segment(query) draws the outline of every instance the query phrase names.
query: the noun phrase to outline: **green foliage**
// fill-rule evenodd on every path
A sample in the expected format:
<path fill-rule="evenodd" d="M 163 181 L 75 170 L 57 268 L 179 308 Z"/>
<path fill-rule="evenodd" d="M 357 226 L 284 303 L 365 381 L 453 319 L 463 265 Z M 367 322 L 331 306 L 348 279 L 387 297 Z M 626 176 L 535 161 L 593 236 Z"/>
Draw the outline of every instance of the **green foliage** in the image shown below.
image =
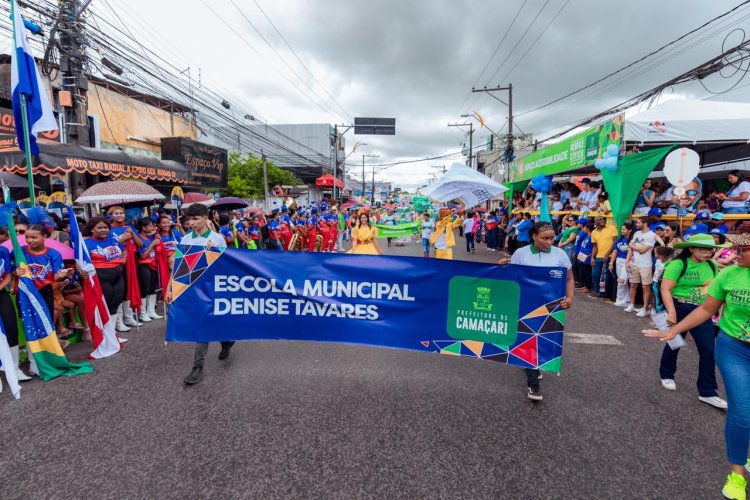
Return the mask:
<path fill-rule="evenodd" d="M 250 155 L 242 155 L 233 151 L 229 156 L 228 179 L 228 191 L 227 196 L 233 196 L 243 198 L 263 198 L 263 171 L 261 158 Z M 269 192 L 275 185 L 298 185 L 303 183 L 294 174 L 277 166 L 268 160 L 266 166 Z"/>

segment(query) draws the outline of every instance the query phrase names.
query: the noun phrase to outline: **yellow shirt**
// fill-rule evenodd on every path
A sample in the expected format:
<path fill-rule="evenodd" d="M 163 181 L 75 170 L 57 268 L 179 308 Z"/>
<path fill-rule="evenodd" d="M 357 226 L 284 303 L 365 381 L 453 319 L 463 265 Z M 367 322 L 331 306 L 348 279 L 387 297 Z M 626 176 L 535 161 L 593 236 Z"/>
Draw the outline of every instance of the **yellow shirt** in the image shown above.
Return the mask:
<path fill-rule="evenodd" d="M 610 250 L 617 235 L 617 230 L 615 226 L 606 226 L 602 229 L 595 229 L 591 234 L 592 243 L 597 245 L 597 251 L 596 258 L 604 258 L 609 250 Z"/>

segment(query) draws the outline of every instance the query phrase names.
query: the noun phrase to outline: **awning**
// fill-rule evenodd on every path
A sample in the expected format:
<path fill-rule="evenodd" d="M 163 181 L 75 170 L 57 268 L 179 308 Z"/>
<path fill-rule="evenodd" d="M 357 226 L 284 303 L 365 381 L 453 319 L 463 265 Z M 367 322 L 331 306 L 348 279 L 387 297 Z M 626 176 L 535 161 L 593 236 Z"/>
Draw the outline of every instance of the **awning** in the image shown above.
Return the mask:
<path fill-rule="evenodd" d="M 315 181 L 316 185 L 324 187 L 333 187 L 335 182 L 335 186 L 339 188 L 343 188 L 344 184 L 342 180 L 334 177 L 330 174 L 326 174 L 317 178 Z"/>
<path fill-rule="evenodd" d="M 186 183 L 188 176 L 187 168 L 180 163 L 141 155 L 132 155 L 119 150 L 92 148 L 68 144 L 39 143 L 39 144 L 40 152 L 34 167 L 34 174 L 51 175 L 63 175 L 71 172 L 97 174 L 110 177 L 114 179 L 127 178 L 175 183 Z M 23 153 L 19 152 L 0 154 L 0 170 L 26 175 L 26 167 Z"/>

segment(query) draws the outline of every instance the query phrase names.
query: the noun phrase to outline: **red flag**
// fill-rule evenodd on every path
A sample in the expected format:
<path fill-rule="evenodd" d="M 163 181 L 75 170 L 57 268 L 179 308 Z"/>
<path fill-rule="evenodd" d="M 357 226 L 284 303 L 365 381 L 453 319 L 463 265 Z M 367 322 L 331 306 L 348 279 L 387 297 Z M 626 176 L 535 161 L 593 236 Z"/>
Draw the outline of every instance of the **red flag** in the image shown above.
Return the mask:
<path fill-rule="evenodd" d="M 130 308 L 140 314 L 142 304 L 137 271 L 136 256 L 137 250 L 131 237 L 126 244 L 126 248 L 127 256 L 125 266 L 126 266 L 127 298 L 130 302 Z"/>
<path fill-rule="evenodd" d="M 158 243 L 155 249 L 157 269 L 159 274 L 163 300 L 166 300 L 168 288 L 169 287 L 170 275 L 167 251 L 165 245 L 159 236 L 158 239 Z"/>

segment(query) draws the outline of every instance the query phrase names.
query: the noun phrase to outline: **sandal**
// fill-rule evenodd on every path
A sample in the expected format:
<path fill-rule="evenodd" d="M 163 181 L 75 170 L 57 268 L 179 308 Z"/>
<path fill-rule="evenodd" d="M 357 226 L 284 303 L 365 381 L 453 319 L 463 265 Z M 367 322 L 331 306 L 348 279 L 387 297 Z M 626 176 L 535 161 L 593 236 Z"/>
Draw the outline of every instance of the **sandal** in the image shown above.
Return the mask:
<path fill-rule="evenodd" d="M 70 345 L 68 341 L 64 339 L 58 339 L 60 346 L 63 349 L 67 348 Z"/>
<path fill-rule="evenodd" d="M 70 336 L 72 333 L 71 329 L 63 328 L 58 332 L 58 338 L 62 338 Z"/>
<path fill-rule="evenodd" d="M 92 341 L 92 337 L 90 328 L 84 328 L 83 330 L 82 337 L 81 341 Z"/>
<path fill-rule="evenodd" d="M 84 329 L 83 325 L 80 324 L 75 322 L 70 322 L 68 326 L 69 329 L 79 330 L 83 330 Z"/>

